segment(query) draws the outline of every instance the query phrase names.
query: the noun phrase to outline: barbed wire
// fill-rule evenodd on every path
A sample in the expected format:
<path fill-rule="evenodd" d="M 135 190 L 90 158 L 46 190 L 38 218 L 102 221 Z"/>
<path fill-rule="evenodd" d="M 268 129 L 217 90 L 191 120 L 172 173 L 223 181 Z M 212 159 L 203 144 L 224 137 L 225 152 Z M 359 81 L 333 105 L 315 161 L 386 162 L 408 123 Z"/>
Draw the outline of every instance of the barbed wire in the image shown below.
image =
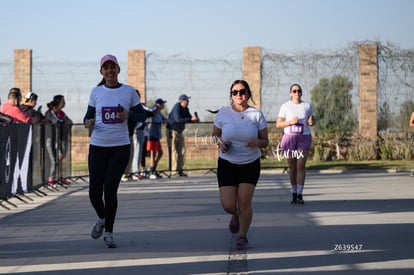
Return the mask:
<path fill-rule="evenodd" d="M 378 43 L 378 64 L 379 70 L 378 95 L 377 110 L 385 105 L 389 107 L 391 118 L 388 118 L 394 123 L 390 123 L 391 127 L 406 128 L 396 124 L 400 123 L 408 125 L 408 121 L 395 121 L 395 118 L 399 116 L 401 112 L 401 107 L 406 102 L 413 102 L 414 86 L 414 50 L 403 50 L 394 44 L 387 42 L 389 43 Z"/>
<path fill-rule="evenodd" d="M 359 82 L 358 73 L 358 55 L 354 47 L 350 47 L 339 50 L 327 51 L 323 53 L 313 52 L 302 52 L 288 55 L 284 54 L 276 53 L 266 49 L 263 55 L 262 84 L 262 109 L 268 119 L 275 120 L 281 105 L 289 99 L 289 87 L 294 83 L 299 83 L 304 91 L 303 96 L 304 100 L 310 102 L 311 100 L 310 90 L 323 78 L 331 78 L 338 75 L 346 76 L 353 84 L 353 88 L 351 92 L 354 104 L 358 104 L 358 86 Z"/>
<path fill-rule="evenodd" d="M 353 106 L 359 106 L 359 45 L 364 44 L 378 44 L 378 62 L 379 73 L 378 100 L 377 105 L 381 106 L 387 101 L 393 114 L 398 114 L 401 105 L 408 100 L 412 100 L 414 88 L 414 50 L 404 50 L 391 43 L 382 43 L 378 41 L 357 41 L 339 49 L 319 51 L 298 51 L 287 54 L 264 48 L 262 52 L 262 73 L 261 108 L 268 120 L 272 121 L 276 119 L 281 104 L 289 99 L 289 86 L 294 83 L 300 83 L 304 91 L 303 99 L 311 102 L 310 91 L 322 78 L 331 78 L 337 75 L 345 76 L 352 82 L 353 88 L 351 92 Z M 185 54 L 178 54 L 166 57 L 156 53 L 148 53 L 146 57 L 146 99 L 151 100 L 161 97 L 168 101 L 167 106 L 172 107 L 178 98 L 179 94 L 184 93 L 191 96 L 190 108 L 192 112 L 197 111 L 203 120 L 210 120 L 214 117 L 205 110 L 210 109 L 215 109 L 229 103 L 228 89 L 233 81 L 242 77 L 242 55 L 225 57 L 218 59 L 203 59 L 193 58 Z M 39 94 L 39 104 L 44 105 L 52 99 L 55 94 L 59 93 L 64 95 L 67 101 L 66 112 L 77 122 L 81 121 L 85 111 L 90 90 L 100 81 L 99 69 L 96 62 L 52 62 L 40 57 L 34 57 L 32 74 L 33 78 L 32 85 L 35 92 Z M 13 61 L 0 61 L 0 97 L 4 103 L 7 98 L 8 91 L 13 85 Z M 120 60 L 121 69 L 120 80 L 127 83 L 127 62 Z"/>

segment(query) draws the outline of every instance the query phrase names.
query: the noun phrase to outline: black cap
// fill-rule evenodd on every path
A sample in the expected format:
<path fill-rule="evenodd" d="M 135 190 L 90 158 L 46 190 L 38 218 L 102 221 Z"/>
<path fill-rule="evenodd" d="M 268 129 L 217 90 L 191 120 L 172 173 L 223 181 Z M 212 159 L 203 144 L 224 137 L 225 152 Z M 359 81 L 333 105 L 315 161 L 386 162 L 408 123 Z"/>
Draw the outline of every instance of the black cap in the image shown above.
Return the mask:
<path fill-rule="evenodd" d="M 38 95 L 32 92 L 28 92 L 25 97 L 25 98 L 29 100 L 30 99 L 36 100 L 38 99 Z"/>
<path fill-rule="evenodd" d="M 160 98 L 159 98 L 154 102 L 157 104 L 161 105 L 167 102 L 167 101 L 164 100 Z"/>

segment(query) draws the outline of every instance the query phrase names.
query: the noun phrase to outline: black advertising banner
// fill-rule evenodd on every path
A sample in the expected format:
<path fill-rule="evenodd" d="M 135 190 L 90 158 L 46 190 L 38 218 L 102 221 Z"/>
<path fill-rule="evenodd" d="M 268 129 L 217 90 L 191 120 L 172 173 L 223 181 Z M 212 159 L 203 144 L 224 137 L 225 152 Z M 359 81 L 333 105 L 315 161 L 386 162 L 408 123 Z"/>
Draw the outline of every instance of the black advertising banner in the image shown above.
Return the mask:
<path fill-rule="evenodd" d="M 45 139 L 44 134 L 45 130 L 45 126 L 41 124 L 36 124 L 32 126 L 33 132 L 31 156 L 32 166 L 31 164 L 32 176 L 32 184 L 33 182 L 32 188 L 36 189 L 40 188 L 46 181 L 45 176 L 44 166 L 45 158 Z"/>
<path fill-rule="evenodd" d="M 6 126 L 0 126 L 0 199 L 4 199 L 15 194 L 27 192 L 32 189 L 32 163 L 31 159 L 32 141 L 32 125 L 28 124 L 15 124 L 13 123 Z"/>
<path fill-rule="evenodd" d="M 12 132 L 12 128 L 15 128 L 13 124 L 10 124 L 6 126 L 0 126 L 0 200 L 8 197 L 10 193 L 11 189 L 10 179 L 11 175 L 11 170 L 14 169 L 10 166 L 12 162 L 11 157 L 12 156 L 11 149 Z"/>

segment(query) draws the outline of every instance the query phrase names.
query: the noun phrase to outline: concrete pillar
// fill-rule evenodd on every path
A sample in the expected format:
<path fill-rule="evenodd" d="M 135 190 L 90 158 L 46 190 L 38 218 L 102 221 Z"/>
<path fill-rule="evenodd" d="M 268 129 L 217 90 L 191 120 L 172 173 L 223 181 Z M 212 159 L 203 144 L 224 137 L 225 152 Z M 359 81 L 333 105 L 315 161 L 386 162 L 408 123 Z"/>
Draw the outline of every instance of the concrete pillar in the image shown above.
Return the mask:
<path fill-rule="evenodd" d="M 252 93 L 252 97 L 255 103 L 255 107 L 259 109 L 261 108 L 261 79 L 262 57 L 261 55 L 262 49 L 261 47 L 245 47 L 243 55 L 243 79 L 249 83 Z"/>
<path fill-rule="evenodd" d="M 360 105 L 359 110 L 360 114 L 359 121 L 359 131 L 360 135 L 374 141 L 377 139 L 377 108 L 378 74 L 378 45 L 359 45 L 359 89 Z"/>
<path fill-rule="evenodd" d="M 14 87 L 20 88 L 24 97 L 27 92 L 32 91 L 32 49 L 14 49 Z"/>
<path fill-rule="evenodd" d="M 128 84 L 134 87 L 139 90 L 141 97 L 141 102 L 146 103 L 146 54 L 145 50 L 128 50 Z"/>

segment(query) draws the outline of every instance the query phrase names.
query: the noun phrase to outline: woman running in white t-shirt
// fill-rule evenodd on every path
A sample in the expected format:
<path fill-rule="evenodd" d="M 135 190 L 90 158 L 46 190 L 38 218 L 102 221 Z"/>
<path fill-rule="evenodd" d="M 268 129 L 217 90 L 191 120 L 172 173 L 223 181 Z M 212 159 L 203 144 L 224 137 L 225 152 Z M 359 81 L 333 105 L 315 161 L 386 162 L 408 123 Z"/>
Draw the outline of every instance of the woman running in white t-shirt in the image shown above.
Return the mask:
<path fill-rule="evenodd" d="M 261 155 L 260 148 L 265 148 L 268 144 L 268 133 L 267 122 L 262 112 L 247 103 L 251 100 L 252 94 L 249 85 L 245 80 L 235 80 L 230 87 L 230 94 L 231 104 L 220 109 L 215 117 L 213 131 L 212 135 L 217 142 L 220 148 L 219 153 L 217 173 L 221 204 L 224 210 L 232 216 L 229 226 L 230 232 L 234 234 L 239 233 L 236 243 L 236 249 L 243 250 L 249 248 L 247 236 L 253 216 L 252 201 L 255 188 L 260 176 L 260 159 Z"/>
<path fill-rule="evenodd" d="M 276 124 L 276 128 L 283 128 L 284 130 L 280 146 L 284 155 L 287 159 L 289 166 L 289 174 L 292 191 L 292 199 L 291 204 L 296 204 L 303 205 L 304 203 L 302 192 L 304 187 L 305 179 L 305 167 L 309 151 L 311 147 L 312 139 L 309 127 L 315 124 L 315 118 L 310 104 L 302 101 L 302 87 L 298 84 L 293 84 L 290 88 L 290 95 L 291 99 L 283 104 L 280 109 Z"/>
<path fill-rule="evenodd" d="M 117 247 L 113 237 L 113 227 L 118 204 L 117 197 L 117 193 L 120 181 L 128 163 L 130 155 L 130 142 L 128 130 L 128 118 L 137 122 L 141 122 L 145 121 L 146 116 L 137 93 L 134 87 L 119 82 L 118 77 L 120 70 L 119 64 L 115 56 L 111 55 L 105 55 L 101 60 L 100 74 L 104 77 L 97 87 L 92 89 L 89 99 L 87 112 L 84 118 L 84 124 L 86 128 L 92 128 L 89 151 L 88 160 L 90 184 L 89 187 L 89 195 L 91 203 L 97 213 L 98 219 L 92 230 L 91 234 L 92 238 L 96 239 L 102 236 L 105 229 L 104 241 L 106 247 L 111 248 Z"/>

